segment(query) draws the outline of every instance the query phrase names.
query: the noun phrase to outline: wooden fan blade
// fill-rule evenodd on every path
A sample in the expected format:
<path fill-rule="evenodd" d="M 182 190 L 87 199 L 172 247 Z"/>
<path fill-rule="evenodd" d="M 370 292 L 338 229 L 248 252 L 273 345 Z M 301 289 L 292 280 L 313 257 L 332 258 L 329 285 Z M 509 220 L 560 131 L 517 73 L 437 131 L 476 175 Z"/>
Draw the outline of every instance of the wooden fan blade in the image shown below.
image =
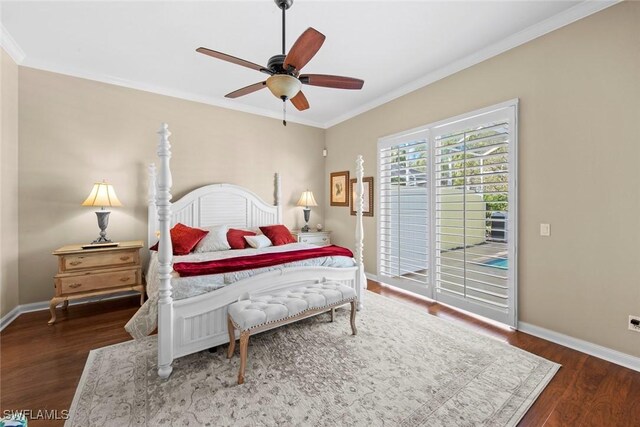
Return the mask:
<path fill-rule="evenodd" d="M 297 95 L 290 99 L 290 100 L 297 110 L 298 109 L 299 111 L 303 111 L 309 108 L 309 104 L 308 101 L 302 91 L 299 91 Z"/>
<path fill-rule="evenodd" d="M 235 64 L 259 71 L 264 72 L 268 74 L 273 74 L 270 70 L 265 67 L 242 59 L 229 55 L 203 47 L 199 47 L 196 51 L 203 54 L 219 59 Z"/>
<path fill-rule="evenodd" d="M 266 87 L 266 81 L 256 83 L 237 90 L 225 95 L 225 97 L 230 98 L 237 98 L 257 91 L 265 87 Z"/>
<path fill-rule="evenodd" d="M 284 63 L 284 68 L 288 69 L 291 67 L 299 71 L 313 58 L 324 42 L 326 37 L 315 29 L 310 27 L 298 38 L 285 58 Z"/>
<path fill-rule="evenodd" d="M 362 88 L 364 84 L 364 80 L 348 77 L 318 74 L 305 74 L 298 77 L 303 84 L 332 88 L 345 89 L 358 90 Z"/>

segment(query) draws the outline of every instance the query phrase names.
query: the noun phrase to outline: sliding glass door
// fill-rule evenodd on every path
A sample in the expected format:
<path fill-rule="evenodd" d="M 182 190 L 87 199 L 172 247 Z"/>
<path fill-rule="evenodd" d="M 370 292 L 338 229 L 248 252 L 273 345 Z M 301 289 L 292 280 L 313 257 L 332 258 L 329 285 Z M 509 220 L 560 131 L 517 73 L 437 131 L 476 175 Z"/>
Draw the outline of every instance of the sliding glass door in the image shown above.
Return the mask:
<path fill-rule="evenodd" d="M 428 136 L 427 132 L 416 132 L 389 139 L 379 146 L 379 166 L 378 247 L 379 253 L 378 271 L 383 281 L 413 292 L 425 295 L 429 294 L 429 241 L 430 174 Z"/>
<path fill-rule="evenodd" d="M 516 239 L 517 235 L 516 170 L 517 102 L 513 101 L 379 140 L 379 228 L 379 280 L 424 295 L 436 300 L 516 327 L 517 277 Z"/>
<path fill-rule="evenodd" d="M 514 195 L 515 185 L 514 107 L 491 112 L 432 128 L 435 165 L 435 229 L 436 241 L 434 266 L 435 284 L 434 299 L 515 327 L 514 313 L 515 309 L 515 199 Z"/>

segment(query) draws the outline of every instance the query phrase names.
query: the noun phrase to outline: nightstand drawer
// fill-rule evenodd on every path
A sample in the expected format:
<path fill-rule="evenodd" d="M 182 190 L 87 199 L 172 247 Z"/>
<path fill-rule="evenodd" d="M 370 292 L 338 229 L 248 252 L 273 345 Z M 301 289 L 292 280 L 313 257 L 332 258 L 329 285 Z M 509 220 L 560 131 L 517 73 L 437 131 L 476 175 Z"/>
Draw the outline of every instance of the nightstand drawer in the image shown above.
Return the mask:
<path fill-rule="evenodd" d="M 100 267 L 114 267 L 138 264 L 139 251 L 137 250 L 111 252 L 107 253 L 103 252 L 89 253 L 81 255 L 66 255 L 62 257 L 63 271 L 69 271 Z"/>
<path fill-rule="evenodd" d="M 294 230 L 292 233 L 296 238 L 298 242 L 310 244 L 320 246 L 326 246 L 331 245 L 330 231 L 308 231 L 304 232 L 299 230 Z"/>
<path fill-rule="evenodd" d="M 330 240 L 329 236 L 323 235 L 321 236 L 305 236 L 300 238 L 300 242 L 305 243 L 307 243 L 317 245 L 328 245 L 330 244 Z"/>
<path fill-rule="evenodd" d="M 99 273 L 88 275 L 83 275 L 64 277 L 57 278 L 61 293 L 65 294 L 82 292 L 94 290 L 133 285 L 139 284 L 139 269 L 133 269 L 114 272 Z"/>

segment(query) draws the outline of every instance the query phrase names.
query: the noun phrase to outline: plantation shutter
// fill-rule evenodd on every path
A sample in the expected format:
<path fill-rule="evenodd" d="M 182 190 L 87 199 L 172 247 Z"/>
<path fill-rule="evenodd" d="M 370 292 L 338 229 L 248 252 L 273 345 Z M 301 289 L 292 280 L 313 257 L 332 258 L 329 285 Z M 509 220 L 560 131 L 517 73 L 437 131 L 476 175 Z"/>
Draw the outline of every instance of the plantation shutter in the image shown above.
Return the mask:
<path fill-rule="evenodd" d="M 511 142 L 513 132 L 508 108 L 488 114 L 460 121 L 433 130 L 435 186 L 435 243 L 434 258 L 436 299 L 443 302 L 510 324 L 512 311 L 515 303 L 512 282 L 514 261 L 509 226 L 509 217 L 512 212 L 511 188 L 513 181 Z"/>
<path fill-rule="evenodd" d="M 423 131 L 412 135 L 408 135 L 399 140 L 389 141 L 379 148 L 379 231 L 378 235 L 379 257 L 379 273 L 387 281 L 415 292 L 424 293 L 428 282 L 429 238 L 429 161 L 427 135 Z"/>

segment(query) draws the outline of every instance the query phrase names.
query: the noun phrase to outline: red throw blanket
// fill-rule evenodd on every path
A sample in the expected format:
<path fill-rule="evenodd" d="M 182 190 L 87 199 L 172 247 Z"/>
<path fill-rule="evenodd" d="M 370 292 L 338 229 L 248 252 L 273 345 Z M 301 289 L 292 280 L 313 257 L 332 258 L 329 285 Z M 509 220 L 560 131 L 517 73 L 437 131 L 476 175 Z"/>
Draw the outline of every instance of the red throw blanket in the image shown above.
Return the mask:
<path fill-rule="evenodd" d="M 174 263 L 173 268 L 181 277 L 226 273 L 251 269 L 261 268 L 303 260 L 331 256 L 340 256 L 353 257 L 353 253 L 348 249 L 338 246 L 332 245 L 328 246 L 304 250 L 299 250 L 276 253 L 268 253 L 250 256 L 243 256 L 225 259 L 200 262 L 184 262 Z"/>

